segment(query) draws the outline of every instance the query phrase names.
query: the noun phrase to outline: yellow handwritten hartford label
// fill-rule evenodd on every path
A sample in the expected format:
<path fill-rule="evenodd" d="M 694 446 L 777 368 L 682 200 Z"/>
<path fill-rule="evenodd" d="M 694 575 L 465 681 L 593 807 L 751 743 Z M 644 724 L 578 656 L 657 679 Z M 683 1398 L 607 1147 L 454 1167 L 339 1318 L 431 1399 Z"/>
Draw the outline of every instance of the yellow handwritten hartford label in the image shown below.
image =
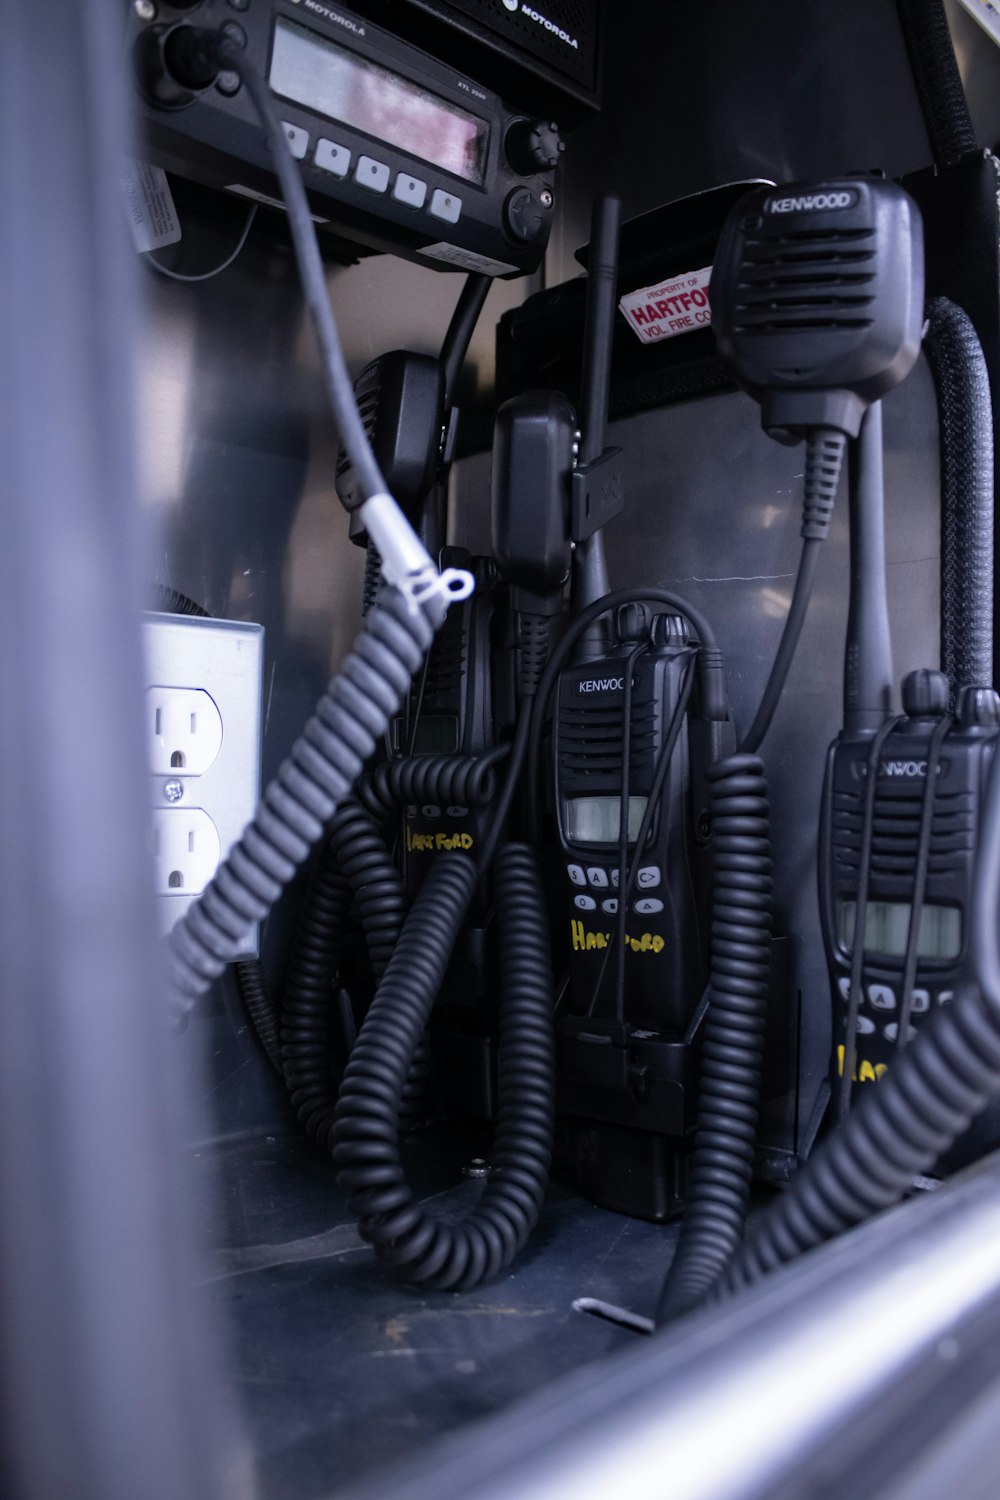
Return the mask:
<path fill-rule="evenodd" d="M 432 834 L 415 834 L 407 825 L 406 832 L 406 847 L 409 852 L 435 852 L 439 851 L 468 850 L 474 846 L 474 837 L 468 833 L 460 833 L 450 834 L 443 832 Z"/>
<path fill-rule="evenodd" d="M 591 932 L 586 930 L 582 921 L 573 918 L 571 922 L 572 945 L 575 951 L 603 950 L 611 943 L 612 934 L 607 932 Z M 626 945 L 632 952 L 657 954 L 663 951 L 665 942 L 662 936 L 646 932 L 637 937 L 632 937 L 626 933 L 625 939 Z"/>
<path fill-rule="evenodd" d="M 852 1076 L 852 1082 L 874 1082 L 883 1077 L 889 1069 L 885 1063 L 872 1063 L 866 1060 L 856 1060 L 855 1067 Z M 845 1049 L 842 1044 L 837 1046 L 837 1057 L 838 1075 L 843 1077 L 845 1057 Z"/>

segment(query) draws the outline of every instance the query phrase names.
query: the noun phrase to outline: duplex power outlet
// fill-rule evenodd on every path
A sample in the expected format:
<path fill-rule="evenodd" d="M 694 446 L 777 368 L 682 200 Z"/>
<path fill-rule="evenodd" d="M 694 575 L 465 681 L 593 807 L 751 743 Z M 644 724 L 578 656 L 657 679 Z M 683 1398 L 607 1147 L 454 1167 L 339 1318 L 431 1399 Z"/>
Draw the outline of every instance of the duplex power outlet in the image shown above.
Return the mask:
<path fill-rule="evenodd" d="M 255 812 L 259 796 L 262 725 L 263 627 L 254 624 L 151 612 L 143 617 L 147 688 L 145 700 L 146 730 L 152 815 L 149 838 L 162 932 L 168 932 L 202 891 Z M 248 931 L 240 957 L 254 957 L 258 950 L 258 929 Z"/>

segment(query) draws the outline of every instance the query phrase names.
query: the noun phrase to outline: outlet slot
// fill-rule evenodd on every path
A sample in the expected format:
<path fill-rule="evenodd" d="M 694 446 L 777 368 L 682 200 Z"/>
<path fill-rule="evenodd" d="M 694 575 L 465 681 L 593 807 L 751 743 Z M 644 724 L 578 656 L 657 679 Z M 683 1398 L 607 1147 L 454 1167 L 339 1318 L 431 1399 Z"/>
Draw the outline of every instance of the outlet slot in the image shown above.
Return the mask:
<path fill-rule="evenodd" d="M 188 776 L 203 776 L 218 758 L 223 742 L 223 721 L 218 707 L 210 695 L 202 689 L 156 686 L 148 689 L 146 694 L 150 769 L 155 774 L 167 774 L 179 770 Z"/>

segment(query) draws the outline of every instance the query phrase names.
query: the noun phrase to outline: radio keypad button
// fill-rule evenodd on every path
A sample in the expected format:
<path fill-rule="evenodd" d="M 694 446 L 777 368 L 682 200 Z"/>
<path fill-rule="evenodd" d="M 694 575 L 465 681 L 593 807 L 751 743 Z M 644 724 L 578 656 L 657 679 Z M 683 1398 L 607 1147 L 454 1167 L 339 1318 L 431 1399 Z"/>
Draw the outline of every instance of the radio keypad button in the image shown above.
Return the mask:
<path fill-rule="evenodd" d="M 929 990 L 921 988 L 915 988 L 912 993 L 912 997 L 911 1014 L 922 1014 L 929 1011 L 931 1002 Z"/>
<path fill-rule="evenodd" d="M 576 908 L 582 911 L 595 911 L 597 906 L 596 900 L 588 895 L 583 894 L 579 894 L 574 897 L 574 904 Z"/>
<path fill-rule="evenodd" d="M 658 866 L 651 865 L 640 868 L 637 873 L 637 886 L 642 889 L 650 889 L 659 885 L 661 881 L 661 872 Z"/>
<path fill-rule="evenodd" d="M 245 49 L 247 45 L 247 35 L 245 30 L 241 24 L 233 20 L 229 20 L 223 23 L 221 29 L 226 36 L 237 43 L 241 48 Z"/>
<path fill-rule="evenodd" d="M 617 915 L 619 908 L 619 902 L 617 898 L 609 898 L 601 901 L 601 911 L 606 914 L 611 915 Z"/>
<path fill-rule="evenodd" d="M 428 212 L 434 217 L 453 224 L 458 222 L 462 209 L 462 200 L 453 194 L 438 189 L 433 192 Z"/>
<path fill-rule="evenodd" d="M 300 160 L 306 158 L 309 142 L 309 134 L 305 129 L 286 121 L 282 121 L 282 126 L 293 157 Z"/>
<path fill-rule="evenodd" d="M 883 1032 L 886 1039 L 891 1042 L 897 1042 L 899 1031 L 898 1023 L 893 1022 L 886 1025 Z M 907 1034 L 906 1038 L 907 1042 L 912 1041 L 916 1035 L 916 1029 L 910 1025 L 907 1029 Z"/>
<path fill-rule="evenodd" d="M 896 1006 L 896 995 L 891 987 L 883 984 L 870 984 L 867 988 L 867 996 L 870 1003 L 875 1009 L 886 1010 L 894 1010 Z"/>
<path fill-rule="evenodd" d="M 642 915 L 650 915 L 662 912 L 663 908 L 663 902 L 656 898 L 643 898 L 636 901 L 633 908 L 636 913 Z"/>
<path fill-rule="evenodd" d="M 609 875 L 607 870 L 602 867 L 587 867 L 587 875 L 589 883 L 592 887 L 604 889 L 609 888 Z"/>
<path fill-rule="evenodd" d="M 422 180 L 400 172 L 394 182 L 391 195 L 394 200 L 408 207 L 419 209 L 424 205 L 427 193 L 427 184 Z"/>
<path fill-rule="evenodd" d="M 620 872 L 618 868 L 615 868 L 609 871 L 611 883 L 612 887 L 617 890 L 619 888 L 620 876 Z"/>
<path fill-rule="evenodd" d="M 943 990 L 938 993 L 937 1002 L 940 1005 L 948 1004 L 952 1002 L 954 997 L 954 992 L 951 990 Z"/>
<path fill-rule="evenodd" d="M 843 1001 L 848 1004 L 850 999 L 851 986 L 850 979 L 845 976 L 841 976 L 837 981 L 839 992 Z"/>
<path fill-rule="evenodd" d="M 390 170 L 389 166 L 363 154 L 358 160 L 354 175 L 354 179 L 357 184 L 375 193 L 384 193 L 388 187 L 390 175 Z"/>
<path fill-rule="evenodd" d="M 421 805 L 420 812 L 424 818 L 431 820 L 438 819 L 441 815 L 441 809 L 438 805 L 432 804 Z"/>
<path fill-rule="evenodd" d="M 874 1033 L 875 1029 L 875 1024 L 873 1020 L 867 1016 L 859 1015 L 857 1018 L 857 1030 L 858 1034 L 863 1035 Z"/>
<path fill-rule="evenodd" d="M 572 884 L 576 886 L 586 886 L 586 876 L 583 867 L 577 864 L 569 864 L 567 867 L 567 874 Z"/>
<path fill-rule="evenodd" d="M 238 93 L 241 87 L 241 80 L 239 74 L 234 70 L 227 69 L 220 72 L 217 76 L 215 86 L 218 92 L 227 97 L 231 97 Z"/>
<path fill-rule="evenodd" d="M 328 139 L 322 138 L 316 144 L 314 162 L 317 167 L 339 178 L 346 178 L 350 165 L 352 153 L 349 149 Z"/>

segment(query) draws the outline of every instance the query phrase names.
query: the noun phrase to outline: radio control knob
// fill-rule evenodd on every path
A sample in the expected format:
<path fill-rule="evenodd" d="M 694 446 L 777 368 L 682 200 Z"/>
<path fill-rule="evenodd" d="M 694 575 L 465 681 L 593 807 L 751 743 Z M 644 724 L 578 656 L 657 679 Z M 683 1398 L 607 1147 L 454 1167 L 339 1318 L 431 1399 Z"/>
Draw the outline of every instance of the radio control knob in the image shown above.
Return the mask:
<path fill-rule="evenodd" d="M 682 617 L 675 614 L 659 614 L 654 618 L 652 637 L 654 643 L 658 646 L 675 646 L 687 644 L 688 635 L 687 628 Z"/>
<path fill-rule="evenodd" d="M 513 239 L 527 243 L 537 240 L 545 233 L 547 222 L 547 210 L 540 197 L 528 187 L 515 188 L 507 198 L 504 208 L 504 217 L 507 230 Z"/>
<path fill-rule="evenodd" d="M 947 712 L 950 689 L 949 679 L 944 673 L 930 669 L 918 669 L 907 674 L 902 683 L 902 704 L 904 713 L 910 718 L 927 717 L 940 717 Z"/>
<path fill-rule="evenodd" d="M 616 617 L 616 631 L 618 642 L 623 645 L 638 643 L 646 637 L 649 627 L 648 615 L 645 606 L 641 603 L 634 602 L 619 607 Z"/>
<path fill-rule="evenodd" d="M 962 689 L 959 696 L 957 708 L 957 717 L 963 728 L 978 728 L 995 729 L 1000 727 L 1000 695 L 993 688 L 982 686 L 967 686 Z"/>
<path fill-rule="evenodd" d="M 556 124 L 521 119 L 515 121 L 508 129 L 505 139 L 505 151 L 508 162 L 513 170 L 522 175 L 533 175 L 554 170 L 565 147 Z"/>

